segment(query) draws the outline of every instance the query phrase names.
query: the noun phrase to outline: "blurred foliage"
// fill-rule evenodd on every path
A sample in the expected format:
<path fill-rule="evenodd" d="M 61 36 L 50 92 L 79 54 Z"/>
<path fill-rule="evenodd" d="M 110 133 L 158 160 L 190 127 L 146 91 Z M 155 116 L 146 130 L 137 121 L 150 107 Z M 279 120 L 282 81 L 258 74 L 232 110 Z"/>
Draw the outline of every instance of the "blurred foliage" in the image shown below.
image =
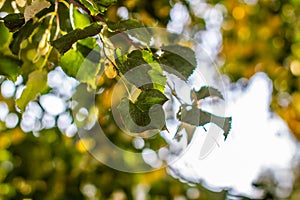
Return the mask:
<path fill-rule="evenodd" d="M 248 78 L 258 71 L 266 72 L 273 81 L 274 85 L 272 107 L 288 124 L 290 128 L 297 138 L 300 139 L 300 110 L 299 106 L 300 88 L 300 50 L 299 23 L 300 13 L 298 1 L 259 1 L 253 5 L 232 0 L 224 2 L 228 12 L 223 25 L 223 44 L 222 55 L 226 61 L 223 70 L 234 82 L 242 77 Z"/>
<path fill-rule="evenodd" d="M 164 169 L 144 174 L 130 174 L 116 171 L 100 163 L 88 153 L 79 137 L 70 138 L 65 135 L 65 131 L 58 128 L 56 123 L 53 128 L 26 133 L 18 126 L 8 128 L 5 119 L 0 119 L 0 199 L 139 199 L 227 199 L 227 191 L 214 192 L 210 191 L 199 184 L 195 185 L 181 182 L 169 176 Z M 33 85 L 30 77 L 37 79 L 44 74 L 44 70 L 48 72 L 54 69 L 54 63 L 59 63 L 68 75 L 75 76 L 79 69 L 78 63 L 82 62 L 84 56 L 90 53 L 94 48 L 95 41 L 87 40 L 76 36 L 76 32 L 84 31 L 91 22 L 106 20 L 110 29 L 123 31 L 127 29 L 148 26 L 166 27 L 170 19 L 170 12 L 173 6 L 179 2 L 187 6 L 191 18 L 188 25 L 199 30 L 205 29 L 205 20 L 195 15 L 189 5 L 189 1 L 169 0 L 122 0 L 117 2 L 108 0 L 94 1 L 79 0 L 83 5 L 90 6 L 90 2 L 97 4 L 90 11 L 92 15 L 87 15 L 75 6 L 69 7 L 69 3 L 74 1 L 59 1 L 49 0 L 51 7 L 45 6 L 45 10 L 36 13 L 36 18 L 28 20 L 24 26 L 24 19 L 17 14 L 13 24 L 10 20 L 0 21 L 0 73 L 15 82 L 18 74 L 22 74 L 25 82 L 30 83 L 28 89 L 34 92 L 29 95 L 23 92 L 24 99 L 18 103 L 23 111 L 29 101 L 34 100 L 39 93 L 46 93 L 51 90 L 44 83 L 45 79 L 39 80 Z M 232 80 L 236 81 L 243 77 L 250 78 L 255 72 L 264 71 L 270 76 L 274 84 L 272 107 L 286 121 L 296 137 L 300 138 L 300 42 L 299 22 L 300 12 L 299 2 L 295 0 L 277 1 L 262 0 L 257 2 L 253 0 L 237 1 L 238 0 L 218 1 L 207 1 L 209 5 L 223 5 L 226 9 L 222 26 L 223 42 L 222 50 L 219 56 L 224 62 L 222 69 Z M 90 84 L 90 87 L 102 87 L 106 89 L 96 97 L 97 106 L 108 109 L 99 109 L 98 120 L 111 141 L 125 149 L 133 148 L 131 139 L 124 134 L 118 134 L 117 125 L 113 123 L 111 112 L 108 111 L 111 103 L 112 90 L 117 74 L 115 67 L 111 65 L 106 66 L 104 76 L 91 80 L 104 67 L 95 65 L 101 58 L 94 60 L 89 60 L 89 66 L 93 67 L 94 71 L 89 71 L 80 78 L 82 82 Z M 17 10 L 24 12 L 26 0 L 7 1 L 0 1 L 0 11 L 13 13 Z M 78 30 L 64 43 L 58 47 L 64 55 L 58 60 L 58 54 L 47 41 L 54 41 L 61 36 L 74 30 Z M 0 101 L 7 105 L 10 113 L 16 114 L 20 120 L 22 116 L 15 106 L 16 94 L 10 97 L 0 96 Z M 129 21 L 125 21 L 118 14 L 119 7 L 127 7 Z M 300 179 L 296 179 L 295 192 L 291 195 L 291 199 L 299 199 Z M 148 148 L 158 149 L 164 141 L 158 143 L 150 140 L 145 142 Z M 60 14 L 59 21 L 50 15 L 43 18 L 45 13 L 54 11 Z M 69 9 L 73 9 L 73 23 L 69 19 Z M 10 30 L 15 31 L 22 27 L 22 31 L 14 35 Z M 270 193 L 266 194 L 269 199 L 277 198 Z M 65 52 L 64 48 L 73 48 L 76 41 L 76 48 Z M 60 30 L 53 28 L 60 23 Z M 59 8 L 55 7 L 55 2 L 59 2 Z M 173 62 L 173 58 L 165 61 Z M 115 33 L 107 32 L 107 35 Z"/>

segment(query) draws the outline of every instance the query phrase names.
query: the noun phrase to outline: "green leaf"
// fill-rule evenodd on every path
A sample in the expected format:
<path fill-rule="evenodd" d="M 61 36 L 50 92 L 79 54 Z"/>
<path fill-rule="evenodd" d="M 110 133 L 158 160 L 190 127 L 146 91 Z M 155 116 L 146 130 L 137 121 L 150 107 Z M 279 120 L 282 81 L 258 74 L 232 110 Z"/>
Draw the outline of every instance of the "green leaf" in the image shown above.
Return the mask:
<path fill-rule="evenodd" d="M 209 97 L 217 97 L 221 99 L 225 99 L 224 98 L 220 91 L 212 87 L 208 86 L 203 86 L 203 88 L 202 86 L 198 92 L 195 92 L 197 99 L 199 100 Z"/>
<path fill-rule="evenodd" d="M 147 64 L 144 60 L 142 54 L 143 53 L 139 50 L 134 50 L 131 52 L 126 56 L 125 55 L 121 57 L 121 56 L 116 59 L 117 66 L 119 71 L 123 74 L 126 74 L 126 72 L 130 71 L 130 70 L 135 68 L 136 67 Z"/>
<path fill-rule="evenodd" d="M 13 34 L 13 39 L 9 46 L 13 54 L 18 55 L 20 50 L 20 46 L 22 42 L 26 39 L 27 39 L 32 35 L 34 31 L 40 24 L 41 23 L 34 23 L 33 20 L 29 20 L 21 29 Z"/>
<path fill-rule="evenodd" d="M 142 92 L 134 103 L 127 98 L 123 98 L 119 104 L 118 109 L 125 127 L 131 132 L 140 133 L 146 131 L 146 130 L 161 129 L 165 126 L 165 115 L 162 106 L 167 100 L 167 99 L 160 91 L 153 89 L 142 91 Z"/>
<path fill-rule="evenodd" d="M 80 67 L 84 60 L 84 58 L 82 54 L 80 52 L 73 49 L 71 49 L 62 56 L 60 60 L 59 64 L 67 75 L 74 77 L 76 77 L 77 74 Z"/>
<path fill-rule="evenodd" d="M 152 69 L 150 70 L 149 70 L 148 74 L 149 74 L 153 83 L 154 88 L 159 90 L 162 92 L 164 92 L 165 87 L 167 80 L 167 78 L 163 75 L 163 71 L 161 67 L 158 62 L 154 61 L 152 52 L 147 51 L 142 51 L 143 59 L 150 65 Z"/>
<path fill-rule="evenodd" d="M 108 7 L 117 2 L 117 0 L 94 0 L 96 1 L 90 0 L 79 0 L 81 4 L 82 4 L 90 11 L 91 15 L 97 15 L 106 11 Z"/>
<path fill-rule="evenodd" d="M 136 101 L 135 104 L 140 110 L 145 111 L 149 111 L 152 106 L 157 104 L 162 105 L 169 99 L 160 91 L 155 89 L 146 89 L 141 92 Z"/>
<path fill-rule="evenodd" d="M 25 24 L 25 20 L 23 14 L 19 13 L 14 13 L 16 14 L 10 14 L 3 18 L 5 26 L 9 29 L 10 32 L 13 32 L 17 30 Z"/>
<path fill-rule="evenodd" d="M 16 79 L 20 72 L 20 67 L 22 64 L 23 63 L 19 60 L 15 58 L 8 56 L 7 56 L 0 54 L 0 74 L 3 75 L 7 76 L 13 80 L 17 80 Z"/>
<path fill-rule="evenodd" d="M 110 29 L 116 31 L 116 30 L 120 31 L 124 31 L 128 30 L 133 29 L 144 27 L 139 21 L 132 19 L 127 19 L 129 20 L 125 20 L 118 22 L 117 23 L 108 21 L 108 23 L 107 24 Z"/>
<path fill-rule="evenodd" d="M 73 6 L 72 10 L 73 12 L 72 11 L 73 16 L 72 14 L 73 19 L 72 20 L 74 27 L 72 28 L 76 29 L 77 28 L 82 29 L 88 26 L 89 24 L 90 26 L 90 20 L 87 15 L 82 14 L 84 13 L 79 12 L 77 7 Z"/>
<path fill-rule="evenodd" d="M 8 43 L 12 36 L 12 32 L 11 34 L 8 29 L 4 24 L 5 23 L 0 23 L 0 49 L 2 50 L 8 46 Z"/>
<path fill-rule="evenodd" d="M 162 64 L 174 69 L 181 75 L 186 79 L 192 74 L 196 67 L 196 61 L 195 52 L 191 49 L 187 47 L 178 45 L 169 45 L 171 46 L 166 46 L 162 47 L 162 51 L 164 52 L 160 58 L 159 57 L 159 62 Z"/>
<path fill-rule="evenodd" d="M 195 126 L 203 126 L 208 123 L 213 123 L 220 127 L 224 132 L 225 141 L 227 137 L 231 128 L 232 117 L 223 117 L 217 116 L 211 113 L 204 111 L 200 109 L 195 106 L 186 105 L 182 105 L 180 110 L 177 116 L 181 121 L 189 124 Z"/>
<path fill-rule="evenodd" d="M 163 92 L 166 82 L 166 78 L 163 74 L 163 72 L 160 66 L 157 62 L 153 60 L 151 53 L 145 50 L 135 50 L 131 52 L 126 56 L 121 56 L 116 59 L 117 66 L 118 71 L 122 73 L 129 82 L 142 89 L 153 88 L 157 89 Z M 126 73 L 130 71 L 130 73 Z"/>
<path fill-rule="evenodd" d="M 127 19 L 129 20 L 124 20 L 117 23 L 113 22 L 109 22 L 107 23 L 109 28 L 112 30 L 118 32 L 116 33 L 122 32 L 122 34 L 126 34 L 136 38 L 137 39 L 149 45 L 152 37 L 153 37 L 153 34 L 150 28 L 145 27 L 141 22 L 133 19 Z M 136 41 L 132 41 L 133 43 Z M 130 30 L 133 29 L 135 30 Z"/>
<path fill-rule="evenodd" d="M 47 72 L 45 71 L 33 71 L 33 72 L 29 74 L 28 80 L 26 84 L 26 88 L 23 91 L 19 99 L 16 100 L 16 104 L 19 109 L 23 112 L 24 112 L 27 105 L 30 101 L 35 99 L 39 94 L 47 89 Z"/>
<path fill-rule="evenodd" d="M 62 54 L 63 54 L 69 50 L 72 46 L 73 44 L 79 40 L 96 35 L 97 34 L 101 31 L 102 27 L 103 26 L 97 23 L 94 23 L 89 26 L 83 29 L 76 29 L 63 36 L 56 40 L 51 42 L 51 46 L 52 45 Z"/>
<path fill-rule="evenodd" d="M 81 64 L 76 77 L 79 81 L 83 83 L 87 83 L 92 89 L 96 89 L 96 79 L 97 75 L 99 72 L 101 68 L 101 67 L 100 63 L 95 63 L 89 60 L 90 59 L 85 59 Z"/>

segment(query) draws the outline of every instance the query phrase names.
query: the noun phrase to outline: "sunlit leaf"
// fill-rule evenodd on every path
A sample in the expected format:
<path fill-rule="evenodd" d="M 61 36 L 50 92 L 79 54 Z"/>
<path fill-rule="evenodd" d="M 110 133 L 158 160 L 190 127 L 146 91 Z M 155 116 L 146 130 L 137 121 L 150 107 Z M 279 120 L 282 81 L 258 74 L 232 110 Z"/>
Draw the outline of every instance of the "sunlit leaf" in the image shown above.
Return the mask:
<path fill-rule="evenodd" d="M 83 29 L 76 29 L 63 36 L 56 40 L 51 42 L 52 45 L 62 54 L 63 54 L 69 50 L 72 46 L 73 44 L 79 40 L 96 35 L 97 34 L 101 31 L 102 27 L 103 26 L 97 23 L 94 23 L 89 26 Z"/>
<path fill-rule="evenodd" d="M 0 23 L 0 49 L 4 49 L 3 48 L 8 46 L 8 42 L 9 42 L 12 36 L 12 32 L 11 34 L 8 29 L 4 24 L 5 23 Z"/>
<path fill-rule="evenodd" d="M 20 67 L 22 64 L 23 63 L 19 60 L 15 58 L 9 56 L 1 55 L 0 53 L 0 74 L 3 75 L 7 76 L 13 80 L 17 80 L 16 79 L 20 72 Z"/>
<path fill-rule="evenodd" d="M 27 105 L 30 101 L 35 99 L 39 94 L 47 89 L 47 72 L 45 71 L 33 71 L 33 72 L 29 74 L 28 80 L 26 84 L 26 87 L 23 91 L 20 97 L 16 100 L 16 104 L 19 109 L 23 112 L 24 112 Z"/>
<path fill-rule="evenodd" d="M 163 52 L 164 52 L 162 56 L 159 58 L 159 62 L 162 64 L 174 69 L 186 79 L 192 74 L 196 67 L 196 61 L 195 52 L 191 49 L 190 48 L 178 45 L 169 45 L 171 46 L 166 46 L 162 47 Z"/>
<path fill-rule="evenodd" d="M 167 79 L 163 74 L 163 71 L 159 63 L 153 59 L 153 54 L 148 51 L 142 51 L 143 59 L 151 66 L 151 70 L 149 70 L 148 74 L 149 74 L 153 83 L 154 88 L 155 88 L 161 91 L 162 92 L 164 91 Z"/>
<path fill-rule="evenodd" d="M 74 29 L 75 29 L 77 28 L 82 29 L 88 26 L 89 24 L 90 26 L 90 20 L 87 15 L 84 14 L 80 12 L 79 11 L 75 6 L 72 6 L 72 18 L 73 16 L 72 22 L 73 22 L 72 24 Z"/>
<path fill-rule="evenodd" d="M 65 73 L 69 75 L 69 76 L 76 77 L 77 74 L 80 67 L 84 60 L 84 58 L 82 54 L 80 52 L 73 49 L 71 49 L 62 56 L 59 63 L 62 68 L 65 72 Z"/>

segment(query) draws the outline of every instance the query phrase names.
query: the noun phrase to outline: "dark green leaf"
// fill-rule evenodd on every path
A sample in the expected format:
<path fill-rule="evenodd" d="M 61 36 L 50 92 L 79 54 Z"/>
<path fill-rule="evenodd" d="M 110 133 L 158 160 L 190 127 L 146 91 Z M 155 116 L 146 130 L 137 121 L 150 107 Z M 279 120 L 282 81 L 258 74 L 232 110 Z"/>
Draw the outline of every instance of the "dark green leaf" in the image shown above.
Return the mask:
<path fill-rule="evenodd" d="M 19 60 L 15 58 L 9 56 L 1 55 L 0 53 L 0 74 L 3 75 L 7 76 L 13 80 L 17 80 L 16 79 L 19 74 L 20 67 L 22 64 L 23 63 Z"/>
<path fill-rule="evenodd" d="M 56 40 L 51 42 L 51 46 L 52 45 L 62 54 L 63 54 L 69 50 L 72 46 L 73 44 L 79 40 L 96 35 L 97 34 L 101 31 L 102 27 L 103 26 L 97 23 L 94 23 L 89 26 L 83 29 L 76 29 L 63 36 Z"/>
<path fill-rule="evenodd" d="M 9 31 L 13 32 L 17 30 L 25 24 L 25 20 L 23 14 L 19 13 L 14 13 L 16 14 L 10 14 L 3 18 L 5 26 L 9 29 Z"/>
<path fill-rule="evenodd" d="M 136 106 L 143 111 L 149 111 L 152 106 L 156 104 L 162 105 L 168 100 L 166 96 L 161 92 L 159 90 L 153 89 L 146 89 L 145 91 L 144 89 L 138 97 L 135 103 Z"/>
<path fill-rule="evenodd" d="M 134 50 L 126 56 L 119 56 L 116 61 L 118 67 L 118 71 L 124 75 L 127 80 L 139 88 L 144 89 L 154 88 L 163 91 L 164 87 L 166 83 L 166 78 L 163 74 L 163 72 L 160 66 L 157 62 L 153 61 L 151 53 L 145 50 Z"/>
<path fill-rule="evenodd" d="M 203 87 L 202 86 L 198 92 L 195 92 L 197 99 L 198 100 L 199 100 L 209 97 L 220 97 L 218 98 L 224 99 L 224 98 L 220 91 L 212 87 L 206 86 Z"/>
<path fill-rule="evenodd" d="M 196 61 L 195 52 L 191 49 L 190 48 L 178 45 L 169 45 L 171 46 L 166 46 L 162 47 L 163 52 L 164 52 L 162 56 L 159 58 L 159 62 L 162 64 L 174 69 L 186 79 L 192 74 L 196 67 Z"/>
<path fill-rule="evenodd" d="M 194 106 L 186 105 L 182 105 L 180 110 L 178 114 L 178 118 L 183 122 L 187 123 L 194 126 L 203 126 L 208 123 L 213 123 L 220 127 L 224 132 L 225 141 L 227 137 L 231 128 L 231 124 L 232 118 L 230 117 L 223 117 L 217 116 L 213 114 L 202 110 Z"/>
<path fill-rule="evenodd" d="M 123 98 L 118 108 L 125 127 L 132 132 L 139 133 L 147 130 L 158 129 L 162 129 L 165 124 L 165 116 L 163 111 L 162 106 L 168 99 L 158 90 L 152 89 L 142 91 L 142 92 L 134 103 L 127 98 Z"/>
<path fill-rule="evenodd" d="M 126 56 L 125 55 L 123 56 L 120 55 L 116 60 L 116 62 L 118 66 L 118 72 L 119 70 L 122 74 L 126 74 L 129 71 L 135 68 L 135 67 L 139 67 L 139 66 L 147 64 L 144 60 L 143 58 L 142 51 L 140 50 L 134 50 L 131 52 Z"/>
<path fill-rule="evenodd" d="M 146 27 L 139 21 L 133 19 L 129 19 L 127 20 L 121 21 L 117 23 L 112 22 L 108 22 L 108 27 L 112 30 L 116 31 L 117 33 L 122 32 L 121 34 L 125 34 L 134 37 L 140 41 L 145 43 L 149 45 L 150 41 L 153 36 L 151 29 Z M 134 41 L 132 41 L 130 42 L 134 43 Z"/>
<path fill-rule="evenodd" d="M 33 20 L 29 20 L 21 29 L 13 34 L 13 39 L 9 46 L 13 54 L 18 55 L 20 50 L 20 46 L 21 44 L 24 40 L 29 38 L 32 33 L 33 35 L 34 29 L 38 27 L 40 23 L 33 23 Z"/>
<path fill-rule="evenodd" d="M 108 27 L 112 30 L 116 31 L 116 30 L 120 31 L 124 31 L 128 30 L 133 29 L 144 27 L 139 21 L 133 19 L 129 19 L 127 20 L 121 21 L 117 23 L 108 21 Z"/>
<path fill-rule="evenodd" d="M 38 71 L 34 71 L 30 74 L 29 75 L 28 80 L 26 84 L 26 88 L 23 91 L 19 99 L 16 100 L 16 104 L 19 109 L 23 112 L 24 112 L 27 105 L 30 101 L 35 99 L 37 96 L 39 94 L 47 89 L 47 72 L 45 71 L 40 71 L 36 70 Z"/>
<path fill-rule="evenodd" d="M 95 16 L 106 11 L 108 7 L 117 2 L 117 0 L 98 0 L 94 1 L 84 0 L 79 0 L 81 4 L 82 4 L 89 10 L 91 14 Z"/>

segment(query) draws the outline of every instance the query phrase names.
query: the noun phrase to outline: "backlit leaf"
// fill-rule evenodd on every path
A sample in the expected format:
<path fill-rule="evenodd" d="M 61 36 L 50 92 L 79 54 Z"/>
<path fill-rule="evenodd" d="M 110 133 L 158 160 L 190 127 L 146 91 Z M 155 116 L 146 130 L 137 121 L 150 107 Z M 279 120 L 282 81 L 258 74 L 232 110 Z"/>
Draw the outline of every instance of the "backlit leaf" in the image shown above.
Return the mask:
<path fill-rule="evenodd" d="M 28 80 L 26 84 L 26 88 L 23 91 L 20 97 L 16 100 L 16 104 L 19 109 L 23 112 L 25 111 L 26 106 L 30 101 L 35 99 L 40 93 L 47 89 L 47 72 L 45 71 L 33 71 L 33 72 L 29 74 Z"/>
<path fill-rule="evenodd" d="M 182 105 L 180 110 L 178 114 L 178 118 L 183 122 L 187 123 L 194 126 L 203 126 L 208 123 L 213 123 L 220 127 L 224 132 L 225 141 L 227 137 L 231 128 L 231 121 L 232 121 L 231 117 L 223 117 L 217 116 L 211 113 L 204 111 L 200 109 L 195 106 L 186 105 Z"/>
<path fill-rule="evenodd" d="M 174 69 L 179 73 L 186 79 L 192 74 L 196 67 L 196 61 L 195 52 L 191 49 L 190 48 L 178 45 L 169 45 L 171 46 L 166 46 L 162 47 L 163 52 L 164 52 L 162 56 L 159 58 L 159 62 L 164 65 L 165 65 Z"/>
<path fill-rule="evenodd" d="M 74 29 L 78 28 L 82 29 L 89 25 L 90 25 L 90 21 L 88 17 L 82 13 L 80 12 L 79 11 L 75 6 L 73 6 L 69 9 L 72 9 L 72 15 L 73 19 L 71 21 Z"/>
<path fill-rule="evenodd" d="M 207 86 L 203 86 L 203 88 L 202 86 L 198 92 L 195 92 L 197 99 L 199 100 L 209 97 L 217 97 L 221 99 L 225 99 L 224 98 L 220 91 L 212 87 Z"/>
<path fill-rule="evenodd" d="M 69 75 L 69 76 L 76 77 L 76 76 L 81 65 L 84 59 L 83 55 L 80 52 L 73 49 L 71 49 L 62 56 L 59 63 L 62 68 L 65 72 L 65 73 Z"/>
<path fill-rule="evenodd" d="M 0 74 L 3 75 L 7 76 L 13 80 L 17 80 L 16 79 L 20 72 L 20 70 L 19 70 L 22 63 L 21 61 L 15 58 L 9 56 L 1 55 L 0 53 Z"/>

